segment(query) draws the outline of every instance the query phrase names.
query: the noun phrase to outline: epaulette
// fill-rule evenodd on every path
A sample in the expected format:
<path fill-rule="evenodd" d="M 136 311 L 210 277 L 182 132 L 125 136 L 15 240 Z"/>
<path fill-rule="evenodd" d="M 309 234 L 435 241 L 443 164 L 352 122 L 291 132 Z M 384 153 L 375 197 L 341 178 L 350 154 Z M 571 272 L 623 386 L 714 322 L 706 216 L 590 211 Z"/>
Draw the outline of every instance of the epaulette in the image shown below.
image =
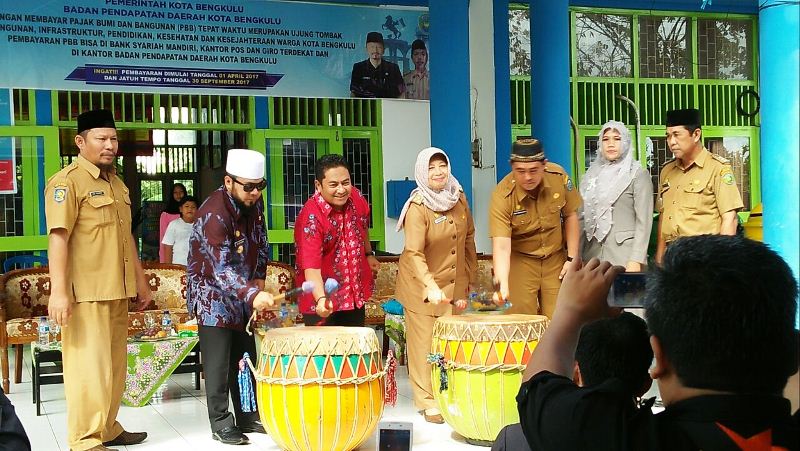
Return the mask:
<path fill-rule="evenodd" d="M 730 164 L 730 160 L 717 154 L 711 153 L 712 158 L 713 158 L 723 164 Z"/>
<path fill-rule="evenodd" d="M 549 162 L 548 161 L 545 165 L 544 170 L 545 172 L 557 174 L 562 175 L 566 175 L 566 171 L 559 165 L 555 163 Z"/>
<path fill-rule="evenodd" d="M 421 205 L 423 204 L 424 198 L 422 194 L 418 192 L 412 197 L 411 202 L 416 204 Z"/>
<path fill-rule="evenodd" d="M 671 158 L 673 159 L 668 160 L 661 165 L 661 168 L 663 168 L 667 166 L 667 165 L 676 161 L 676 158 Z"/>

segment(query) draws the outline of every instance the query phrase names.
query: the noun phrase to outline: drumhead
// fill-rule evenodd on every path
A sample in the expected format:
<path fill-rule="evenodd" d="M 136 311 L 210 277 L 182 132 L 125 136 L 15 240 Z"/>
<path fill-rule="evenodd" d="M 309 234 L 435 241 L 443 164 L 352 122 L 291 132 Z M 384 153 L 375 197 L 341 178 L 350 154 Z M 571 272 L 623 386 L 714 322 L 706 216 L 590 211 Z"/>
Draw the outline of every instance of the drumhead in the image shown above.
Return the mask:
<path fill-rule="evenodd" d="M 277 328 L 268 330 L 264 336 L 261 350 L 261 354 L 278 355 L 338 355 L 365 354 L 375 352 L 379 352 L 381 348 L 374 329 L 366 327 L 313 326 L 297 328 Z"/>
<path fill-rule="evenodd" d="M 523 341 L 538 340 L 550 322 L 546 316 L 517 314 L 491 315 L 467 314 L 461 315 L 444 316 L 437 319 L 434 325 L 433 337 L 446 340 L 483 342 L 484 341 Z"/>

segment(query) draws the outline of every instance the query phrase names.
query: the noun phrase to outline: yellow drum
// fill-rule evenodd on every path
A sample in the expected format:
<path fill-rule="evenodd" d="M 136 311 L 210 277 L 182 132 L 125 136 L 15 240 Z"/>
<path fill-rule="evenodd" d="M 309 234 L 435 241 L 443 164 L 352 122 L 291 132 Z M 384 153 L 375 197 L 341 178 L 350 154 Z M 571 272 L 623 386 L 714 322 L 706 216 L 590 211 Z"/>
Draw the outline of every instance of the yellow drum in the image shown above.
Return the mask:
<path fill-rule="evenodd" d="M 362 327 L 306 327 L 302 328 L 279 328 L 266 331 L 261 344 L 256 376 L 257 385 L 256 394 L 261 420 L 273 440 L 284 450 L 304 450 L 346 451 L 354 449 L 372 433 L 382 415 L 384 404 L 384 373 L 379 342 L 373 329 Z"/>
<path fill-rule="evenodd" d="M 466 438 L 469 443 L 486 446 L 490 446 L 504 425 L 520 422 L 515 399 L 521 384 L 523 371 L 534 349 L 548 324 L 547 316 L 510 314 L 505 315 L 461 315 L 440 317 L 436 320 L 433 331 L 432 356 L 434 361 L 432 375 L 434 396 L 445 420 L 454 430 Z M 447 389 L 439 390 L 442 384 L 441 371 L 443 366 L 447 379 Z"/>

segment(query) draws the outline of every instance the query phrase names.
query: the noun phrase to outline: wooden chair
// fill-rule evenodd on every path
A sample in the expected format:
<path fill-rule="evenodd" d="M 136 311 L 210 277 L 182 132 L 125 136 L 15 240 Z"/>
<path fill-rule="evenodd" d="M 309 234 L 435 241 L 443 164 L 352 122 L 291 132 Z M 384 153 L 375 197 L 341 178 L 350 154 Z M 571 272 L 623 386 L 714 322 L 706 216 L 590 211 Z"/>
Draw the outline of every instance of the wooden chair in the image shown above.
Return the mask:
<path fill-rule="evenodd" d="M 23 346 L 38 340 L 38 321 L 41 316 L 48 316 L 47 308 L 50 292 L 50 281 L 47 267 L 32 268 L 13 270 L 0 276 L 0 295 L 3 299 L 0 303 L 0 371 L 2 371 L 2 385 L 5 392 L 9 393 L 9 375 L 8 346 L 15 346 L 15 383 L 21 383 L 23 362 Z"/>

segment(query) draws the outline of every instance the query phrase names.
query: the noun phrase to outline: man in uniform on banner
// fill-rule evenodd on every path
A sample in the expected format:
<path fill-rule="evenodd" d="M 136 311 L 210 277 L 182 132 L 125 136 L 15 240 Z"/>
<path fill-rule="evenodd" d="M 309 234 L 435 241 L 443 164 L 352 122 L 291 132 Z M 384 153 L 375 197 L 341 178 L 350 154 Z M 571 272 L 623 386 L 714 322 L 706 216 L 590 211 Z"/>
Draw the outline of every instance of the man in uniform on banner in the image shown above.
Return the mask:
<path fill-rule="evenodd" d="M 416 68 L 407 72 L 403 75 L 405 87 L 404 98 L 408 99 L 425 100 L 430 100 L 430 81 L 429 72 L 427 68 L 428 54 L 424 41 L 417 39 L 412 43 L 412 60 Z"/>
<path fill-rule="evenodd" d="M 197 318 L 205 381 L 208 414 L 214 440 L 233 445 L 247 444 L 249 440 L 244 432 L 265 433 L 257 411 L 245 412 L 242 406 L 238 382 L 238 363 L 245 351 L 256 360 L 255 340 L 245 332 L 253 310 L 263 310 L 273 305 L 273 295 L 263 291 L 268 259 L 268 252 L 262 192 L 266 188 L 264 155 L 254 150 L 232 148 L 228 153 L 223 185 L 206 199 L 198 211 L 189 242 L 189 253 L 187 269 L 187 307 L 190 315 Z M 229 412 L 229 392 L 235 412 Z"/>
<path fill-rule="evenodd" d="M 655 260 L 660 263 L 667 245 L 679 237 L 709 234 L 736 235 L 738 222 L 737 211 L 744 207 L 729 161 L 721 156 L 709 152 L 703 144 L 700 112 L 696 109 L 667 111 L 666 135 L 667 143 L 675 158 L 663 165 L 660 173 L 658 205 L 659 216 L 657 245 Z"/>
<path fill-rule="evenodd" d="M 125 386 L 127 370 L 127 343 L 129 299 L 139 297 L 139 310 L 151 302 L 152 298 L 131 232 L 131 202 L 128 189 L 116 174 L 115 159 L 118 149 L 117 133 L 112 113 L 107 110 L 93 110 L 77 116 L 78 134 L 74 139 L 80 154 L 73 162 L 50 178 L 45 193 L 45 211 L 49 236 L 48 250 L 51 293 L 48 308 L 50 319 L 62 328 L 62 343 L 64 386 L 67 408 L 67 430 L 69 447 L 73 450 L 107 450 L 106 446 L 138 444 L 146 439 L 147 432 L 127 432 L 116 419 Z"/>
<path fill-rule="evenodd" d="M 513 304 L 508 313 L 541 314 L 551 317 L 554 310 L 561 279 L 570 265 L 579 265 L 580 225 L 576 211 L 582 202 L 581 197 L 570 178 L 561 166 L 547 161 L 541 142 L 529 137 L 519 137 L 512 147 L 511 160 L 511 173 L 501 180 L 493 192 L 489 209 L 489 233 L 492 240 L 494 273 L 500 288 L 495 294 L 496 300 L 507 299 Z"/>
<path fill-rule="evenodd" d="M 405 85 L 399 67 L 395 64 L 383 59 L 384 49 L 384 40 L 382 34 L 378 32 L 369 32 L 366 39 L 366 50 L 368 58 L 353 65 L 351 77 L 350 89 L 352 97 L 373 98 L 399 98 L 403 92 Z"/>

